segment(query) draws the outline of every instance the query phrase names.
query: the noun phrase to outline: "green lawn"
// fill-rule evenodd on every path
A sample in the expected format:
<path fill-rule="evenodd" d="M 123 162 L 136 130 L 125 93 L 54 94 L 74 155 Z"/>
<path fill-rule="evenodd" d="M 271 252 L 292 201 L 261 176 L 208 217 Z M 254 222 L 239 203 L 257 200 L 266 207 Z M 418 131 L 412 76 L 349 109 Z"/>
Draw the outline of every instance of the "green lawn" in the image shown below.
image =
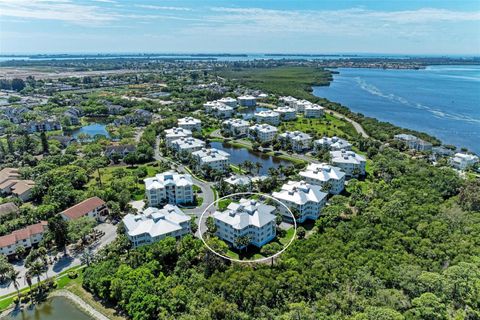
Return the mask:
<path fill-rule="evenodd" d="M 81 272 L 79 272 L 79 276 L 75 279 L 70 279 L 67 274 L 68 272 L 73 270 L 82 269 L 84 266 L 77 266 L 65 270 L 56 276 L 57 289 L 62 289 L 67 285 L 72 282 L 76 282 L 81 283 Z M 8 308 L 12 304 L 13 300 L 17 295 L 16 291 L 15 293 L 10 294 L 0 297 L 0 312 Z M 29 291 L 29 287 L 27 287 L 20 290 L 21 293 L 25 293 Z M 36 284 L 31 287 L 34 288 L 37 286 Z"/>
<path fill-rule="evenodd" d="M 229 247 L 229 248 L 226 254 L 228 257 L 239 260 L 253 260 L 265 258 L 265 256 L 260 253 L 261 249 L 254 246 L 249 246 L 247 250 L 238 251 Z M 294 235 L 294 230 L 293 226 L 289 229 L 288 229 L 284 237 L 278 237 L 274 238 L 271 242 L 272 243 L 276 242 L 284 246 L 290 242 Z"/>
<path fill-rule="evenodd" d="M 327 113 L 326 112 L 325 117 L 318 119 L 310 119 L 304 118 L 300 116 L 294 121 L 287 121 L 283 122 L 280 126 L 281 131 L 293 131 L 298 130 L 310 134 L 314 134 L 319 137 L 324 136 L 335 136 L 350 137 L 357 134 L 353 126 L 348 122 L 337 118 Z"/>

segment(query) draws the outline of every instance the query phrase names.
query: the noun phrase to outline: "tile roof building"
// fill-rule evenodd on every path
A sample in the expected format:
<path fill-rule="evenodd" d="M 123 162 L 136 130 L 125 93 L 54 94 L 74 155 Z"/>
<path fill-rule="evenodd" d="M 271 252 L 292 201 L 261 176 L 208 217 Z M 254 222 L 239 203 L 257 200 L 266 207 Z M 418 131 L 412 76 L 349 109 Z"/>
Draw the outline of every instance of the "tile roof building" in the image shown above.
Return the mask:
<path fill-rule="evenodd" d="M 40 222 L 26 227 L 12 232 L 12 233 L 0 237 L 0 254 L 3 254 L 7 256 L 15 254 L 16 249 L 20 246 L 22 246 L 27 249 L 39 243 L 42 239 L 45 232 L 46 232 L 48 223 L 45 220 Z"/>
<path fill-rule="evenodd" d="M 101 220 L 103 215 L 104 216 L 108 215 L 108 209 L 105 202 L 100 198 L 95 196 L 87 199 L 59 213 L 64 220 L 69 221 L 78 219 L 82 217 L 88 217 L 92 218 L 96 220 Z"/>
<path fill-rule="evenodd" d="M 13 194 L 23 201 L 27 201 L 31 199 L 32 190 L 35 186 L 35 182 L 31 180 L 22 180 L 18 169 L 14 168 L 5 168 L 0 171 L 0 193 L 7 195 Z"/>

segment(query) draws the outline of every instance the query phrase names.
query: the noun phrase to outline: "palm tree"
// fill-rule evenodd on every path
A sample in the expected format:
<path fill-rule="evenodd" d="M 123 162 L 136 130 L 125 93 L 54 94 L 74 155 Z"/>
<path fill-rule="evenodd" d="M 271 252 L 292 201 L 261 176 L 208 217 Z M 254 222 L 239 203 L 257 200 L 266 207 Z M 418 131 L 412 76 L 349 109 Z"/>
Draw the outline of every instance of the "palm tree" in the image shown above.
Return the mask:
<path fill-rule="evenodd" d="M 257 161 L 255 164 L 256 169 L 257 173 L 257 175 L 258 175 L 260 171 L 263 166 L 260 162 Z"/>
<path fill-rule="evenodd" d="M 246 252 L 248 247 L 248 246 L 250 243 L 250 237 L 246 235 L 244 235 L 239 237 L 234 241 L 237 247 L 245 248 Z"/>
<path fill-rule="evenodd" d="M 37 282 L 39 290 L 42 290 L 40 284 L 41 280 L 40 276 L 42 275 L 43 271 L 43 266 L 41 262 L 40 261 L 37 261 L 33 262 L 27 272 L 33 277 L 37 277 Z"/>
<path fill-rule="evenodd" d="M 17 292 L 18 298 L 19 300 L 20 298 L 19 284 L 18 280 L 20 272 L 15 270 L 11 270 L 11 271 L 8 275 L 8 279 L 10 280 Z"/>

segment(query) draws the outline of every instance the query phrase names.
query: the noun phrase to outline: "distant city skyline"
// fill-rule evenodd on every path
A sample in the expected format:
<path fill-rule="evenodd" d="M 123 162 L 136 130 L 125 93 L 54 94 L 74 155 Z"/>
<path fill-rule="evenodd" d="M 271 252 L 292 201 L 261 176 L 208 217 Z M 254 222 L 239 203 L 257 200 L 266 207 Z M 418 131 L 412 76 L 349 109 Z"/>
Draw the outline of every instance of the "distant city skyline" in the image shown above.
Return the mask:
<path fill-rule="evenodd" d="M 0 0 L 0 54 L 70 53 L 74 54 L 91 53 L 239 53 L 376 54 L 437 55 L 480 55 L 480 1 L 434 1 L 430 0 L 392 1 L 289 1 L 258 0 L 233 1 L 208 0 L 204 1 L 180 0 L 175 1 L 67 0 Z"/>

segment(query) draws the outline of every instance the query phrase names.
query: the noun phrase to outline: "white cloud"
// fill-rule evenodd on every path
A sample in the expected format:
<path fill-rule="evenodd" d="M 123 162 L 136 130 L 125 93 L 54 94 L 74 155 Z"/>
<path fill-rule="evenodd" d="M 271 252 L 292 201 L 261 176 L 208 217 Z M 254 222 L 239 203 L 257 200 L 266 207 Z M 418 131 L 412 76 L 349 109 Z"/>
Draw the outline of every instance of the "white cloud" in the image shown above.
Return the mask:
<path fill-rule="evenodd" d="M 190 11 L 193 9 L 186 7 L 181 7 L 167 6 L 149 5 L 137 5 L 137 7 L 146 9 L 159 10 L 181 11 Z"/>
<path fill-rule="evenodd" d="M 55 20 L 64 21 L 81 24 L 100 23 L 104 23 L 118 19 L 117 14 L 105 12 L 105 8 L 101 8 L 94 5 L 80 5 L 67 0 L 0 0 L 0 16 L 4 16 L 20 18 L 47 20 Z"/>

